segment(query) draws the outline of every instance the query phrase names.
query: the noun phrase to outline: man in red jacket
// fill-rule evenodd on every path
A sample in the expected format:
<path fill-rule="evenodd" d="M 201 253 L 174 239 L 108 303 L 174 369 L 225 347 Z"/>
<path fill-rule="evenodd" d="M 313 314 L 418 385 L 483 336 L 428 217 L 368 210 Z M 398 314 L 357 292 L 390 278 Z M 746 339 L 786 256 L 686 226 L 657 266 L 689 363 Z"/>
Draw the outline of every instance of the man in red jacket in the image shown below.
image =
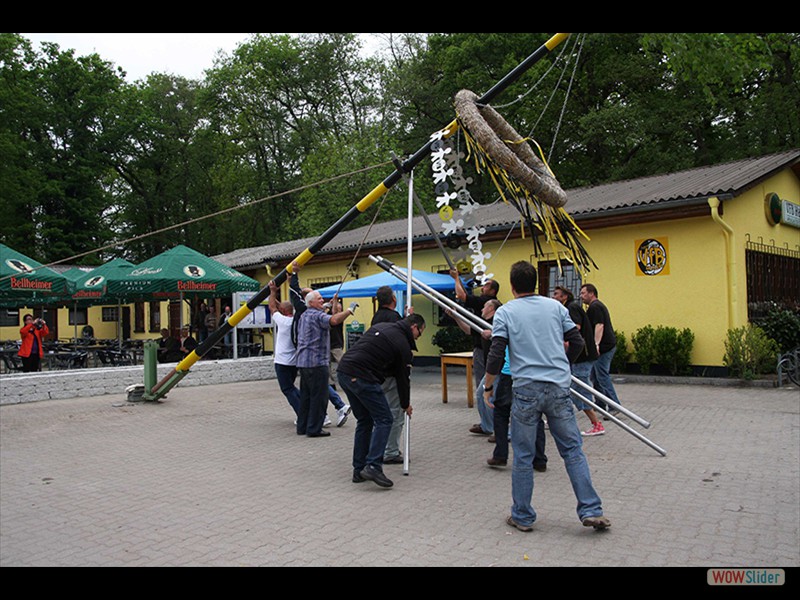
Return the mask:
<path fill-rule="evenodd" d="M 29 314 L 24 316 L 24 324 L 20 331 L 22 343 L 18 355 L 22 358 L 23 372 L 37 372 L 41 370 L 41 359 L 44 353 L 43 346 L 43 337 L 49 334 L 49 329 L 45 321 L 40 318 L 35 319 Z"/>

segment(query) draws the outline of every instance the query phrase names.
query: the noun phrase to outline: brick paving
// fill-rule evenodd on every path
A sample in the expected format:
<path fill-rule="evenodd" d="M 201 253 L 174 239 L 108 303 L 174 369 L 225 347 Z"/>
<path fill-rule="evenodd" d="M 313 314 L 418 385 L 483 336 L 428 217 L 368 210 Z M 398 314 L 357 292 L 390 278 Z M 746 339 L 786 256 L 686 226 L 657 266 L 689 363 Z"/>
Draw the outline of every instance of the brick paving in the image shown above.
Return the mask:
<path fill-rule="evenodd" d="M 350 460 L 355 422 L 353 418 L 327 438 L 311 439 L 294 434 L 293 414 L 274 380 L 174 388 L 161 403 L 128 403 L 124 394 L 0 406 L 0 566 L 556 566 L 797 568 L 800 564 L 800 393 L 797 388 L 763 388 L 628 382 L 617 385 L 623 404 L 653 425 L 636 429 L 668 452 L 665 457 L 613 424 L 606 423 L 607 435 L 583 440 L 594 480 L 613 528 L 601 533 L 580 526 L 566 472 L 548 433 L 549 470 L 535 475 L 534 505 L 540 515 L 531 534 L 514 531 L 503 522 L 509 511 L 511 469 L 490 469 L 485 463 L 493 448 L 485 438 L 467 433 L 478 411 L 466 407 L 463 376 L 450 375 L 450 402 L 442 405 L 439 370 L 420 369 L 412 377 L 411 473 L 403 477 L 401 464 L 384 467 L 396 485 L 387 491 L 369 482 L 352 484 Z M 578 421 L 584 429 L 589 421 L 581 414 Z"/>

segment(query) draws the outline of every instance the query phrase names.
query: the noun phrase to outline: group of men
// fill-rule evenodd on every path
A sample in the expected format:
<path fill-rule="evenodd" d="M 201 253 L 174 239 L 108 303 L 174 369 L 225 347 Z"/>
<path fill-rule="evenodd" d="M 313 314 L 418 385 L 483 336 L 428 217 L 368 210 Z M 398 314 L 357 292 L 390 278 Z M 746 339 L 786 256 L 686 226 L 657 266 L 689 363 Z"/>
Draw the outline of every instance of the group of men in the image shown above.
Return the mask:
<path fill-rule="evenodd" d="M 396 310 L 397 300 L 390 286 L 380 288 L 376 295 L 379 305 L 370 327 L 356 344 L 344 354 L 341 341 L 337 348 L 332 346 L 332 339 L 342 339 L 334 333 L 358 306 L 355 302 L 343 310 L 336 294 L 328 304 L 318 291 L 300 287 L 297 276 L 300 266 L 295 260 L 291 269 L 290 286 L 292 301 L 279 302 L 276 282 L 270 281 L 269 305 L 275 329 L 274 363 L 279 386 L 296 414 L 296 433 L 309 437 L 328 437 L 330 433 L 323 430 L 328 400 L 342 402 L 334 387 L 337 382 L 351 403 L 338 408 L 338 426 L 342 426 L 351 410 L 357 421 L 353 454 L 353 482 L 371 481 L 382 487 L 393 487 L 393 482 L 383 473 L 383 465 L 403 463 L 399 448 L 404 416 L 413 414 L 410 402 L 410 371 L 415 343 L 426 327 L 422 316 L 411 314 L 404 319 Z M 298 374 L 300 378 L 300 390 L 293 385 Z"/>
<path fill-rule="evenodd" d="M 482 399 L 481 423 L 473 425 L 472 432 L 490 423 L 499 447 L 510 440 L 513 451 L 512 506 L 506 524 L 521 531 L 531 531 L 537 516 L 532 504 L 535 466 L 543 453 L 544 418 L 562 457 L 576 497 L 578 517 L 583 525 L 602 531 L 611 526 L 592 481 L 571 399 L 572 375 L 588 382 L 593 366 L 600 365 L 593 381 L 606 396 L 618 403 L 613 387 L 602 388 L 605 367 L 610 367 L 615 344 L 608 310 L 597 300 L 597 289 L 586 283 L 581 289 L 581 299 L 590 307 L 585 313 L 565 287 L 557 288 L 552 299 L 536 294 L 537 270 L 530 262 L 520 261 L 512 265 L 509 277 L 513 299 L 502 305 L 497 299 L 499 284 L 492 279 L 483 283 L 479 297 L 467 293 L 457 272 L 450 271 L 456 281 L 456 298 L 491 324 L 491 330 L 475 331 L 473 359 Z M 347 396 L 356 420 L 352 460 L 354 484 L 370 480 L 385 489 L 394 486 L 383 470 L 383 465 L 404 462 L 398 446 L 404 417 L 413 413 L 410 401 L 410 371 L 415 343 L 425 330 L 424 318 L 411 312 L 404 317 L 398 313 L 394 294 L 389 287 L 377 291 L 378 308 L 368 331 L 339 358 L 336 379 Z M 275 365 L 280 387 L 297 414 L 297 434 L 322 438 L 322 416 L 329 397 L 330 330 L 355 312 L 356 302 L 343 311 L 334 296 L 331 314 L 326 313 L 324 300 L 318 291 L 303 289 L 305 309 L 289 321 L 290 303 L 277 301 L 277 285 L 270 281 L 270 305 L 276 328 Z M 285 364 L 286 333 L 296 324 L 295 372 Z M 594 428 L 602 426 L 593 410 L 580 402 L 577 409 L 585 411 Z M 293 385 L 296 370 L 302 382 L 298 393 Z M 450 311 L 462 327 L 465 319 Z M 299 265 L 292 263 L 292 274 L 295 278 Z"/>

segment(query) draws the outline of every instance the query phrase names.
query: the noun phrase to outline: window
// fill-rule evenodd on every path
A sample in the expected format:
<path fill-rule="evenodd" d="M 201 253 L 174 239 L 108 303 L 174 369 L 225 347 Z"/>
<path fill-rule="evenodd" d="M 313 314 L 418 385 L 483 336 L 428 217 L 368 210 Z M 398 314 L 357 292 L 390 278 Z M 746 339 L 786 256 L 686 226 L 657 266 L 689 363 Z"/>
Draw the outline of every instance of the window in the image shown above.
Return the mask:
<path fill-rule="evenodd" d="M 797 310 L 800 306 L 797 296 L 797 291 L 800 287 L 800 251 L 761 243 L 752 242 L 748 240 L 746 244 L 746 280 L 747 288 L 748 320 L 752 322 L 766 316 L 772 307 L 781 307 L 791 310 Z"/>
<path fill-rule="evenodd" d="M 576 299 L 580 297 L 580 288 L 582 284 L 580 273 L 576 271 L 573 265 L 562 261 L 560 274 L 557 261 L 541 261 L 538 266 L 539 273 L 538 290 L 539 295 L 551 297 L 554 289 L 558 284 L 572 291 Z"/>
<path fill-rule="evenodd" d="M 118 307 L 102 307 L 102 322 L 116 322 L 118 319 Z"/>
<path fill-rule="evenodd" d="M 158 333 L 161 329 L 160 306 L 160 302 L 149 302 L 149 331 Z"/>
<path fill-rule="evenodd" d="M 145 330 L 145 311 L 143 302 L 137 302 L 134 306 L 134 331 L 142 334 Z"/>
<path fill-rule="evenodd" d="M 88 321 L 87 317 L 88 309 L 86 308 L 69 308 L 69 315 L 68 319 L 69 325 L 86 325 Z"/>
<path fill-rule="evenodd" d="M 6 326 L 17 327 L 20 325 L 19 318 L 19 309 L 0 309 L 0 326 Z"/>

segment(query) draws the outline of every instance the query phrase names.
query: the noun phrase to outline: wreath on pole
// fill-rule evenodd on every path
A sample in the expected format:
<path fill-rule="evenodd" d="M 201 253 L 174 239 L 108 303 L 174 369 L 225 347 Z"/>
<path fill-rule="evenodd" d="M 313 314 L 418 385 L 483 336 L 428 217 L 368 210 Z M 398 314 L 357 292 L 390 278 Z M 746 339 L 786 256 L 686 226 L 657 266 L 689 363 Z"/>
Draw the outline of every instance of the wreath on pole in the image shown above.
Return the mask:
<path fill-rule="evenodd" d="M 567 196 L 546 162 L 538 157 L 528 142 L 491 106 L 477 104 L 478 96 L 473 92 L 465 89 L 458 92 L 455 97 L 455 107 L 459 125 L 464 135 L 468 152 L 467 161 L 473 163 L 478 173 L 486 170 L 505 203 L 513 205 L 517 209 L 532 235 L 536 255 L 543 254 L 539 239 L 542 235 L 553 251 L 558 261 L 563 257 L 570 261 L 582 272 L 588 271 L 590 265 L 597 267 L 582 245 L 582 239 L 589 239 L 563 207 L 567 201 Z"/>

